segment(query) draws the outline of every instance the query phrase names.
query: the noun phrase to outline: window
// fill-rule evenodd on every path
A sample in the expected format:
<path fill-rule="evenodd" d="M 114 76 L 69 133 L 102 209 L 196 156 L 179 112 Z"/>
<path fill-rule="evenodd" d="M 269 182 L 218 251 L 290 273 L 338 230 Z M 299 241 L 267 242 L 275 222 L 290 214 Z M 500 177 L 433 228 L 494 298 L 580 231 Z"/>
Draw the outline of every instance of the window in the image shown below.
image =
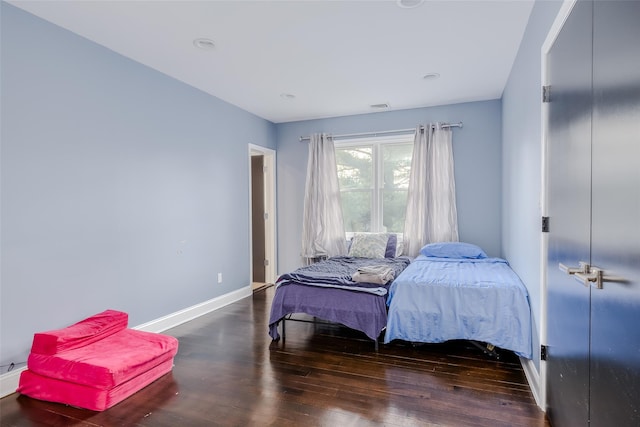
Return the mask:
<path fill-rule="evenodd" d="M 362 139 L 336 142 L 336 159 L 341 195 L 345 231 L 349 234 L 355 232 L 391 232 L 402 233 L 404 225 L 405 212 L 414 138 L 411 134 L 391 137 Z"/>

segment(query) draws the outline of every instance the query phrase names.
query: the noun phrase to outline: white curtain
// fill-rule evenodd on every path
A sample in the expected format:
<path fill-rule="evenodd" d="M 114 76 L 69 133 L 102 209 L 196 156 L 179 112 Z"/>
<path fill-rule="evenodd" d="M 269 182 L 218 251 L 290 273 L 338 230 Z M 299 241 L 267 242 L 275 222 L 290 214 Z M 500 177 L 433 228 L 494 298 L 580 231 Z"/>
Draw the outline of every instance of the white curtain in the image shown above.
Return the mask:
<path fill-rule="evenodd" d="M 458 241 L 457 213 L 455 195 L 455 186 L 452 141 L 452 132 L 450 128 L 444 128 L 438 123 L 434 125 L 425 126 L 423 131 L 418 127 L 415 136 L 409 184 L 403 241 L 405 255 L 417 256 L 421 248 L 428 243 L 450 241 Z"/>
<path fill-rule="evenodd" d="M 306 183 L 302 237 L 302 254 L 304 258 L 328 257 L 346 254 L 346 244 L 339 185 L 336 165 L 334 143 L 330 136 L 323 134 L 311 134 L 310 139 Z"/>

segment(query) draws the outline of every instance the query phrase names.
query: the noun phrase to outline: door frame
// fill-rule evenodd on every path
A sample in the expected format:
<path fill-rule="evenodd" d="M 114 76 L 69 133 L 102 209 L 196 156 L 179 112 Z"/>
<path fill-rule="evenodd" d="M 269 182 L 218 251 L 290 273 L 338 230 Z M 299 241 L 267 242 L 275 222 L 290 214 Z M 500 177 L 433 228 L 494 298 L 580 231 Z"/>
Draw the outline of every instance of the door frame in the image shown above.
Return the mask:
<path fill-rule="evenodd" d="M 269 262 L 265 269 L 265 279 L 266 283 L 275 283 L 276 275 L 277 258 L 276 211 L 276 180 L 275 176 L 276 160 L 276 152 L 271 149 L 249 143 L 248 146 L 248 164 L 249 184 L 251 183 L 251 159 L 252 155 L 262 155 L 264 159 L 265 174 L 264 179 L 265 211 L 268 215 L 265 225 L 265 257 Z M 252 216 L 251 185 L 249 185 L 248 194 L 249 204 L 249 277 L 251 282 L 253 278 L 253 248 L 252 235 L 253 231 Z"/>
<path fill-rule="evenodd" d="M 549 125 L 547 118 L 548 112 L 548 104 L 541 101 L 541 184 L 540 207 L 542 217 L 549 217 L 549 183 L 548 179 L 549 167 L 549 143 L 548 139 Z M 541 86 L 543 87 L 549 84 L 548 63 L 547 59 L 551 49 L 571 12 L 578 0 L 564 0 L 541 48 Z M 548 310 L 547 265 L 549 237 L 547 232 L 541 232 L 540 259 L 540 344 L 546 346 L 548 345 L 547 327 L 548 323 Z M 545 411 L 547 410 L 547 398 L 546 394 L 547 378 L 547 367 L 545 362 L 541 360 L 537 389 L 533 391 L 539 406 Z"/>

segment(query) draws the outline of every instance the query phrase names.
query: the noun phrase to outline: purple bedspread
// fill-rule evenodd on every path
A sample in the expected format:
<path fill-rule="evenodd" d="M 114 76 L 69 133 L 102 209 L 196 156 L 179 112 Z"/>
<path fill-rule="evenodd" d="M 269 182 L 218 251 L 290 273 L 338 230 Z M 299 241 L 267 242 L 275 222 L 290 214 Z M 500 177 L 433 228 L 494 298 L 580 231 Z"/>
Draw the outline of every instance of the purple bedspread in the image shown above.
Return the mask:
<path fill-rule="evenodd" d="M 386 265 L 393 269 L 396 277 L 409 264 L 410 259 L 406 257 L 375 259 L 344 257 L 335 257 L 296 270 L 291 274 L 284 275 L 279 278 L 271 309 L 269 324 L 269 335 L 275 340 L 279 340 L 278 325 L 284 316 L 294 313 L 304 313 L 328 321 L 339 323 L 353 329 L 361 331 L 373 340 L 377 339 L 387 322 L 386 296 L 342 287 L 338 288 L 314 286 L 307 281 L 297 282 L 293 279 L 301 274 L 307 279 L 317 273 L 326 280 L 326 273 L 333 269 L 340 285 L 372 287 L 387 289 L 390 284 L 384 286 L 353 282 L 350 278 L 360 267 L 374 265 Z"/>

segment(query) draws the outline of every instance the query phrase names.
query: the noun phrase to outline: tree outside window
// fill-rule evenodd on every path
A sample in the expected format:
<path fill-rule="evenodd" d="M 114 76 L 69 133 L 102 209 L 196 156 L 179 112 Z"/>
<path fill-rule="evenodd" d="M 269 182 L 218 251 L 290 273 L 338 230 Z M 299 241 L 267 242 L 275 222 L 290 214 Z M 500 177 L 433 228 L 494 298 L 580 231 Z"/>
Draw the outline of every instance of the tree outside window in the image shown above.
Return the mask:
<path fill-rule="evenodd" d="M 348 234 L 356 232 L 391 232 L 402 233 L 403 229 L 413 146 L 413 135 L 400 136 L 343 142 L 336 142 L 336 159 L 340 188 L 345 229 Z"/>

